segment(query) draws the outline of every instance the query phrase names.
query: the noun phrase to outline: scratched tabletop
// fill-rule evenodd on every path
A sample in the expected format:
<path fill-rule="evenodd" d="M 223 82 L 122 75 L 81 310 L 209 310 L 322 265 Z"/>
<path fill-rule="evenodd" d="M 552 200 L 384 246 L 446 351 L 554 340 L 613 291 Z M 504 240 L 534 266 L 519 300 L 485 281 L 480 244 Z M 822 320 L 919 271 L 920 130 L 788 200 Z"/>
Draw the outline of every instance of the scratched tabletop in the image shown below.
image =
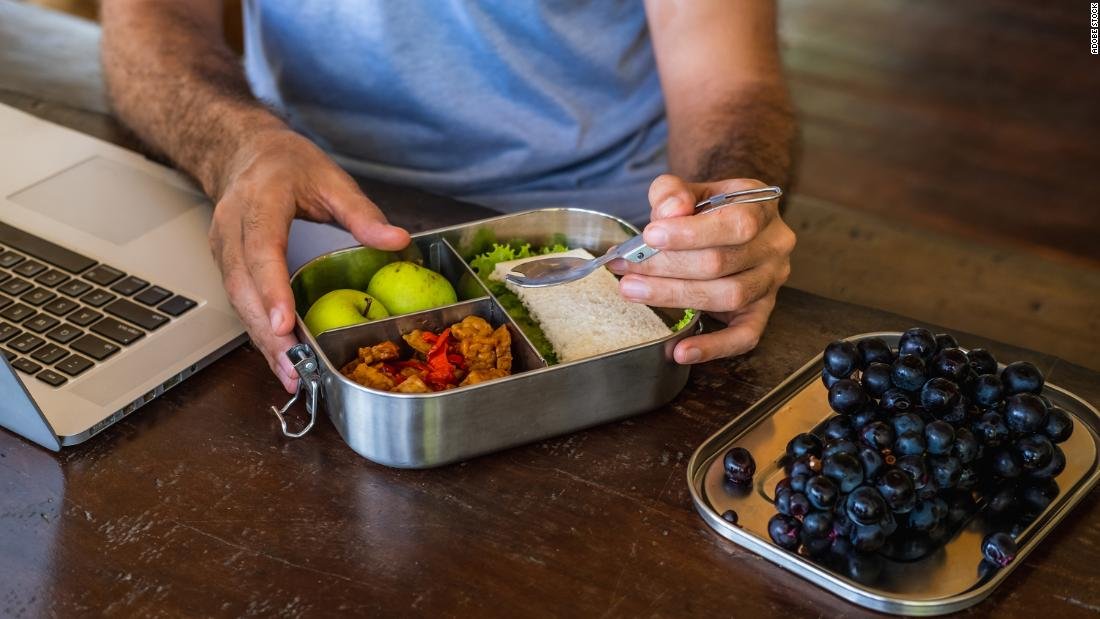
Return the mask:
<path fill-rule="evenodd" d="M 920 321 L 784 289 L 760 346 L 749 355 L 695 367 L 689 385 L 669 406 L 634 418 L 434 470 L 390 470 L 354 455 L 326 419 L 302 440 L 284 440 L 266 407 L 286 398 L 256 349 L 245 345 L 82 446 L 54 455 L 0 430 L 0 615 L 7 616 L 595 616 L 858 616 L 870 614 L 714 535 L 693 510 L 686 480 L 686 461 L 699 444 L 821 350 L 831 339 L 868 331 L 901 330 Z M 94 25 L 0 0 L 0 101 L 119 144 L 140 148 L 106 113 L 95 49 L 99 31 Z M 1001 617 L 1070 616 L 1100 613 L 1100 491 L 1094 490 L 989 599 L 966 613 Z M 396 222 L 417 230 L 486 216 L 490 211 L 411 190 L 368 183 L 366 187 Z M 1100 375 L 1050 356 L 960 334 L 963 345 L 989 347 L 999 358 L 1031 360 L 1055 383 L 1100 404 Z"/>

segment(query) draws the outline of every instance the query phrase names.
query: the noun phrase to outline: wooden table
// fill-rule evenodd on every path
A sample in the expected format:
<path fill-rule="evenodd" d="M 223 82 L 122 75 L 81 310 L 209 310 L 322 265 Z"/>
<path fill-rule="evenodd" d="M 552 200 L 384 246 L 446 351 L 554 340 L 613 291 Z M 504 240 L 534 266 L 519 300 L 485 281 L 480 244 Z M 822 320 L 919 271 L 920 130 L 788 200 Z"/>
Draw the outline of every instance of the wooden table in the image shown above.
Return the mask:
<path fill-rule="evenodd" d="M 697 445 L 837 337 L 868 331 L 906 329 L 914 320 L 785 289 L 759 349 L 740 358 L 698 366 L 687 388 L 670 406 L 639 417 L 428 472 L 392 470 L 367 462 L 348 449 L 326 419 L 303 440 L 283 440 L 267 407 L 285 397 L 257 351 L 246 345 L 80 448 L 53 455 L 0 430 L 0 614 L 7 616 L 76 615 L 198 616 L 460 615 L 465 616 L 746 616 L 861 615 L 866 613 L 716 536 L 692 510 L 684 465 Z M 68 73 L 69 60 L 92 57 L 95 28 L 0 2 L 0 101 L 125 144 L 126 137 L 93 103 L 103 99 L 97 72 Z M 1069 616 L 1100 612 L 1100 491 L 1094 491 L 990 599 L 970 612 L 1001 617 Z M 1100 402 L 1100 375 L 1048 356 L 963 336 L 963 344 L 988 346 L 1000 357 L 1032 360 L 1055 382 L 1094 402 Z M 415 204 L 439 207 L 411 222 L 418 229 L 446 219 L 479 218 L 483 210 L 386 187 L 382 205 L 395 215 Z M 44 83 L 65 84 L 59 97 L 43 91 Z M 48 46 L 55 62 L 39 61 Z M 63 27 L 71 36 L 43 35 Z"/>

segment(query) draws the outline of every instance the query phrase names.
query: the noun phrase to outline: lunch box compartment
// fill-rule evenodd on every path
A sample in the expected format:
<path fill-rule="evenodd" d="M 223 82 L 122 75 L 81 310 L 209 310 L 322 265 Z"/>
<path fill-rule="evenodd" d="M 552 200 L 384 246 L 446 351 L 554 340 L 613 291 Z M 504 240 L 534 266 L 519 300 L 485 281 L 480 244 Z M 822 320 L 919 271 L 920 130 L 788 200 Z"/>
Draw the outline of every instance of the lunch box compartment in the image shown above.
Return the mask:
<path fill-rule="evenodd" d="M 397 254 L 359 247 L 336 251 L 316 258 L 293 274 L 291 282 L 299 314 L 295 332 L 302 343 L 287 353 L 300 374 L 299 395 L 276 411 L 286 436 L 298 437 L 308 431 L 322 406 L 345 441 L 357 453 L 377 463 L 402 468 L 435 467 L 639 414 L 666 404 L 680 392 L 688 380 L 690 367 L 675 363 L 671 355 L 676 343 L 698 331 L 698 315 L 684 328 L 661 339 L 582 360 L 549 367 L 468 265 L 468 259 L 492 248 L 492 242 L 527 242 L 536 247 L 558 242 L 598 254 L 638 233 L 633 226 L 615 217 L 591 211 L 563 208 L 524 212 L 416 234 L 412 248 Z M 507 324 L 512 335 L 513 375 L 453 390 L 421 394 L 390 393 L 364 387 L 340 375 L 340 369 L 357 354 L 357 348 L 390 340 L 403 343 L 401 335 L 418 328 L 439 331 L 471 314 L 481 315 L 494 325 Z M 364 290 L 376 270 L 394 259 L 417 260 L 451 280 L 461 302 L 448 306 L 338 329 L 315 338 L 305 329 L 302 317 L 314 299 L 338 287 Z M 310 417 L 305 429 L 292 433 L 289 411 L 303 397 Z M 671 326 L 683 316 L 683 310 L 655 309 Z"/>

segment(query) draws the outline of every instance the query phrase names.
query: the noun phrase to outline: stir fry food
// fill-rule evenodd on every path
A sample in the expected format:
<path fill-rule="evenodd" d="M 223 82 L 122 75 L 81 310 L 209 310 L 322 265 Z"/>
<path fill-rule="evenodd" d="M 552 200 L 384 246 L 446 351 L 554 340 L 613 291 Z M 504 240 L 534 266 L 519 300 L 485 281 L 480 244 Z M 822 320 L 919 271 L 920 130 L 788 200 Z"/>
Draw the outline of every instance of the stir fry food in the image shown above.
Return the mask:
<path fill-rule="evenodd" d="M 430 393 L 478 383 L 510 375 L 512 366 L 511 337 L 505 325 L 495 329 L 483 318 L 472 315 L 437 334 L 429 331 L 415 330 L 402 336 L 413 353 L 410 359 L 402 359 L 402 349 L 397 342 L 389 341 L 359 349 L 357 357 L 342 368 L 341 373 L 352 381 L 370 388 L 386 391 L 406 393 Z"/>

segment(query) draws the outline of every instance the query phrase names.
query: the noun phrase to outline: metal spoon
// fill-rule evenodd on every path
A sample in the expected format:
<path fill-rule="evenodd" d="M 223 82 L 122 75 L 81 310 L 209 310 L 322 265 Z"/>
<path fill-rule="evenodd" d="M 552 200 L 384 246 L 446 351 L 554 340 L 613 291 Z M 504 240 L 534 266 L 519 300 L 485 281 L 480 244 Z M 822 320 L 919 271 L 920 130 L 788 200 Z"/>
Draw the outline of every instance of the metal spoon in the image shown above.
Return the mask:
<path fill-rule="evenodd" d="M 594 259 L 561 256 L 561 257 L 550 256 L 542 259 L 529 261 L 516 266 L 505 276 L 505 280 L 522 287 L 543 287 L 557 285 L 581 279 L 614 259 L 621 258 L 638 264 L 661 251 L 645 244 L 642 235 L 639 234 L 611 249 L 603 255 Z M 695 205 L 694 216 L 720 209 L 731 205 L 761 202 L 776 199 L 783 195 L 780 187 L 771 186 L 762 188 L 751 189 L 716 195 Z"/>

